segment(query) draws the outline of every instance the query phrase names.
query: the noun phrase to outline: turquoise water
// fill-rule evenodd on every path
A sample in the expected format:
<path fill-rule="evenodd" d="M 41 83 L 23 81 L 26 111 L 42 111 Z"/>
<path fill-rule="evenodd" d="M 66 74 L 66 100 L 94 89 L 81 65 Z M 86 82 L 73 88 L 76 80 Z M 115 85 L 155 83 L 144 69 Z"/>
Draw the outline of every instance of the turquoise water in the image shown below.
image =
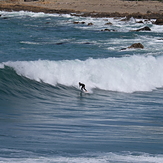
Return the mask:
<path fill-rule="evenodd" d="M 116 19 L 112 18 L 87 18 L 64 15 L 24 12 L 6 12 L 0 11 L 0 26 L 0 119 L 0 162 L 4 163 L 9 162 L 34 163 L 38 162 L 49 163 L 76 163 L 80 162 L 89 163 L 163 163 L 163 120 L 162 109 L 163 81 L 163 57 L 162 53 L 163 47 L 162 33 L 163 31 L 162 26 L 158 26 L 151 23 L 151 21 L 144 21 L 144 24 L 135 23 L 138 21 L 132 18 L 128 22 L 120 21 L 121 18 Z M 121 50 L 121 49 L 139 42 L 144 45 L 145 49 L 139 49 Z M 132 30 L 140 28 L 148 25 L 152 30 L 149 32 L 129 32 Z M 85 83 L 89 93 L 82 93 L 77 85 L 79 81 Z M 108 32 L 100 31 L 107 28 L 117 31 Z M 85 22 L 85 24 L 73 24 L 74 21 Z M 91 21 L 95 25 L 87 26 Z M 113 25 L 104 25 L 110 21 Z"/>

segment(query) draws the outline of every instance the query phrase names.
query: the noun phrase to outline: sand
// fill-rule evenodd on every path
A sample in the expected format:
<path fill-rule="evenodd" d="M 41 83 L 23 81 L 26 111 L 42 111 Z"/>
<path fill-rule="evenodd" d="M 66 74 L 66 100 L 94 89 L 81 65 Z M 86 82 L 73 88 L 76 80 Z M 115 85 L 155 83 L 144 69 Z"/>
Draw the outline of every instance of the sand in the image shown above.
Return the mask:
<path fill-rule="evenodd" d="M 123 16 L 128 15 L 134 15 L 136 13 L 140 15 L 146 15 L 143 17 L 149 17 L 153 18 L 158 17 L 162 17 L 163 15 L 163 2 L 153 1 L 135 1 L 115 0 L 42 0 L 44 1 L 24 2 L 15 2 L 5 3 L 1 1 L 0 4 L 0 10 L 4 9 L 9 10 L 17 10 L 15 11 L 22 10 L 26 10 L 38 12 L 40 11 L 52 13 L 73 13 L 71 12 L 80 13 L 87 13 L 89 16 L 89 13 L 97 13 L 100 17 L 100 14 L 106 16 L 104 15 L 112 16 L 117 15 L 118 17 L 118 14 Z"/>

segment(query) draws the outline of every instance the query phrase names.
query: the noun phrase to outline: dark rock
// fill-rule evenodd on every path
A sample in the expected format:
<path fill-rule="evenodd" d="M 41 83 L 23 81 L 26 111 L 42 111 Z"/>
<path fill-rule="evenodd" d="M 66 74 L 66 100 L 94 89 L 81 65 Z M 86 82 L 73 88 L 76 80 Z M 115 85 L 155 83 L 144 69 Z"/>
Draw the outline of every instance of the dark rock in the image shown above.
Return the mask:
<path fill-rule="evenodd" d="M 149 9 L 147 12 L 147 14 L 151 14 L 152 13 Z"/>
<path fill-rule="evenodd" d="M 159 40 L 163 40 L 163 38 L 159 38 L 161 39 L 157 39 Z"/>
<path fill-rule="evenodd" d="M 142 21 L 137 21 L 139 22 L 135 22 L 138 23 L 145 23 Z"/>
<path fill-rule="evenodd" d="M 85 22 L 80 22 L 77 21 L 73 22 L 73 24 L 85 24 Z"/>
<path fill-rule="evenodd" d="M 144 27 L 136 30 L 130 30 L 133 31 L 151 31 L 151 29 L 147 26 Z"/>
<path fill-rule="evenodd" d="M 120 50 L 126 50 L 128 48 L 123 48 Z"/>
<path fill-rule="evenodd" d="M 130 46 L 126 48 L 122 48 L 121 50 L 134 49 L 143 49 L 145 47 L 140 43 L 135 43 Z"/>
<path fill-rule="evenodd" d="M 8 17 L 4 17 L 1 19 L 8 19 Z"/>
<path fill-rule="evenodd" d="M 129 49 L 134 48 L 139 48 L 143 49 L 145 47 L 140 43 L 135 43 L 128 47 Z"/>
<path fill-rule="evenodd" d="M 109 29 L 105 28 L 107 29 L 103 29 L 100 31 L 107 31 L 111 32 L 115 32 L 117 31 L 113 29 Z"/>
<path fill-rule="evenodd" d="M 157 19 L 156 18 L 155 24 L 158 25 L 163 25 L 163 19 L 161 18 Z"/>
<path fill-rule="evenodd" d="M 88 23 L 88 26 L 92 26 L 94 24 L 92 23 Z"/>
<path fill-rule="evenodd" d="M 85 45 L 93 44 L 89 42 L 86 42 L 82 44 L 87 44 Z"/>
<path fill-rule="evenodd" d="M 112 30 L 108 29 L 104 29 L 100 31 L 109 31 L 110 32 Z"/>
<path fill-rule="evenodd" d="M 79 24 L 79 22 L 75 22 L 77 21 L 73 22 L 73 24 Z"/>
<path fill-rule="evenodd" d="M 104 25 L 114 25 L 110 22 L 109 22 Z"/>
<path fill-rule="evenodd" d="M 148 26 L 144 26 L 146 27 L 136 30 L 139 31 L 151 31 L 151 30 Z"/>

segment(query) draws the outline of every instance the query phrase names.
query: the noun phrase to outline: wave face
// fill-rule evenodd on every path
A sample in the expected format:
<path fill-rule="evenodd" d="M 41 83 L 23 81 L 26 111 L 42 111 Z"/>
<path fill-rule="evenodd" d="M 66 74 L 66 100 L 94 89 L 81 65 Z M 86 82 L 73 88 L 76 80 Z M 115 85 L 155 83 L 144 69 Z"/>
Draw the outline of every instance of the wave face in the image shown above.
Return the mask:
<path fill-rule="evenodd" d="M 78 87 L 78 81 L 85 83 L 87 88 L 90 90 L 94 88 L 98 88 L 98 89 L 114 91 L 131 93 L 137 91 L 151 91 L 154 89 L 159 88 L 163 86 L 163 77 L 162 73 L 163 67 L 163 56 L 156 57 L 150 56 L 147 57 L 134 55 L 130 57 L 115 58 L 99 59 L 93 59 L 91 58 L 84 61 L 78 60 L 49 61 L 48 60 L 28 61 L 19 61 L 13 62 L 11 61 L 2 63 L 0 68 L 4 68 L 6 66 L 13 68 L 17 74 L 36 81 L 41 82 L 47 83 L 54 86 L 58 84 L 63 84 L 61 85 L 69 86 Z"/>

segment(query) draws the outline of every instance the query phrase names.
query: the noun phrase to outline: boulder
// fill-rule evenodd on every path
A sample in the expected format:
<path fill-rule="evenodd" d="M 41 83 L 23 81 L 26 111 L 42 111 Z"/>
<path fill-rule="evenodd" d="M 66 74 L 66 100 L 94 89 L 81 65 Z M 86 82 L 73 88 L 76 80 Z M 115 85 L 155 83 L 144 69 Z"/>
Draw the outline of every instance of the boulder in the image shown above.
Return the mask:
<path fill-rule="evenodd" d="M 80 23 L 76 21 L 74 22 L 72 23 L 74 24 L 78 24 Z"/>
<path fill-rule="evenodd" d="M 161 18 L 157 19 L 156 18 L 155 24 L 158 25 L 163 25 L 163 19 Z"/>
<path fill-rule="evenodd" d="M 147 26 L 144 27 L 136 30 L 130 30 L 133 31 L 151 31 L 151 29 Z"/>
<path fill-rule="evenodd" d="M 109 31 L 110 32 L 112 30 L 108 29 L 104 29 L 100 31 Z"/>
<path fill-rule="evenodd" d="M 142 21 L 138 21 L 135 23 L 145 23 Z"/>
<path fill-rule="evenodd" d="M 135 43 L 130 46 L 126 48 L 122 48 L 121 50 L 122 50 L 133 49 L 131 48 L 136 49 L 143 49 L 145 47 L 140 43 Z"/>
<path fill-rule="evenodd" d="M 128 47 L 129 49 L 134 48 L 139 48 L 143 49 L 145 47 L 140 43 L 135 43 Z"/>
<path fill-rule="evenodd" d="M 100 31 L 105 31 L 108 32 L 106 31 L 111 32 L 115 32 L 117 31 L 113 29 L 109 29 L 105 28 L 107 29 L 103 29 Z"/>
<path fill-rule="evenodd" d="M 80 22 L 77 21 L 73 22 L 73 24 L 85 24 L 85 22 Z"/>
<path fill-rule="evenodd" d="M 106 23 L 104 24 L 106 25 L 114 25 L 110 22 Z"/>
<path fill-rule="evenodd" d="M 88 23 L 88 26 L 92 26 L 94 24 L 92 23 Z"/>
<path fill-rule="evenodd" d="M 151 29 L 147 26 L 143 27 L 145 28 L 141 28 L 136 31 L 151 31 Z"/>

